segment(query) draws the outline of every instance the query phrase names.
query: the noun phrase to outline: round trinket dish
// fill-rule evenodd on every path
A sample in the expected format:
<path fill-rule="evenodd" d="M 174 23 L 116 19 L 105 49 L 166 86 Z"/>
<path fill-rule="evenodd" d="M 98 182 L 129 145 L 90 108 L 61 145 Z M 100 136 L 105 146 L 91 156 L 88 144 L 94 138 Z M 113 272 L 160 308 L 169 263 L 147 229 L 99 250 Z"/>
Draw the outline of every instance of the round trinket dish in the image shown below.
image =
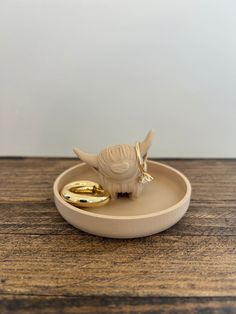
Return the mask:
<path fill-rule="evenodd" d="M 91 167 L 84 163 L 79 164 L 65 171 L 55 180 L 53 188 L 55 203 L 59 212 L 65 220 L 75 227 L 83 231 L 99 236 L 113 238 L 134 238 L 148 236 L 166 230 L 178 222 L 183 217 L 189 206 L 191 194 L 191 186 L 189 181 L 182 173 L 171 167 L 161 163 L 153 161 L 147 161 L 148 169 L 149 173 L 155 178 L 151 183 L 145 184 L 142 195 L 137 200 L 132 200 L 126 197 L 121 197 L 111 201 L 106 205 L 94 208 L 79 208 L 72 205 L 63 200 L 60 194 L 63 187 L 70 182 L 78 180 L 91 180 L 99 183 L 99 176 Z"/>

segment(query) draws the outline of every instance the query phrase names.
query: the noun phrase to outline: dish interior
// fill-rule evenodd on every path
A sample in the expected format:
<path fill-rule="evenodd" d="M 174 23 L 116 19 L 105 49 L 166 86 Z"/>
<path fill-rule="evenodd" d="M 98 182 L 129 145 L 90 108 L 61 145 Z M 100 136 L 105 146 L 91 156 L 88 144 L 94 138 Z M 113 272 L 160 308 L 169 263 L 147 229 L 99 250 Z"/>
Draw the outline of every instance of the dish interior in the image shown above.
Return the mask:
<path fill-rule="evenodd" d="M 82 209 L 88 211 L 99 214 L 113 216 L 132 216 L 149 214 L 164 210 L 174 205 L 182 200 L 187 191 L 187 186 L 182 176 L 173 169 L 168 168 L 161 164 L 153 162 L 148 162 L 148 172 L 155 178 L 151 183 L 145 184 L 143 192 L 137 200 L 132 200 L 126 197 L 122 197 L 115 200 L 111 200 L 107 205 L 101 207 Z M 89 166 L 85 164 L 71 169 L 61 177 L 58 183 L 58 191 L 60 192 L 64 185 L 72 181 L 81 180 L 91 180 L 99 183 L 99 175 Z"/>

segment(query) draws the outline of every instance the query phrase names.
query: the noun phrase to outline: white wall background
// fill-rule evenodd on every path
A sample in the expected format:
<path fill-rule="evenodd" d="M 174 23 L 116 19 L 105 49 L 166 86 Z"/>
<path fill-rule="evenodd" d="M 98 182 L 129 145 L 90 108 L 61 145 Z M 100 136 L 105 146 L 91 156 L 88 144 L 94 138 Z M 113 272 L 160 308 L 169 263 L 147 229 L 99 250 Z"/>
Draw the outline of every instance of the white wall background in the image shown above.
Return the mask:
<path fill-rule="evenodd" d="M 232 0 L 37 0 L 0 0 L 0 155 L 18 155 L 73 156 L 72 148 L 76 145 L 91 152 L 96 152 L 110 143 L 134 142 L 143 137 L 149 128 L 153 128 L 157 136 L 149 155 L 159 157 L 236 157 L 236 1 Z"/>

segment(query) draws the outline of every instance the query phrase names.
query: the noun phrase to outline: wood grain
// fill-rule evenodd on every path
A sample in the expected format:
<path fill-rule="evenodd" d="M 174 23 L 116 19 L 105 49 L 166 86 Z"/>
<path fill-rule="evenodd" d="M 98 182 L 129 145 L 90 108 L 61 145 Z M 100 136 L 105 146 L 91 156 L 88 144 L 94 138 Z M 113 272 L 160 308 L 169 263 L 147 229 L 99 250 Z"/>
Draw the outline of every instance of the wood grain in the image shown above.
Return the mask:
<path fill-rule="evenodd" d="M 193 189 L 191 205 L 187 213 L 181 221 L 170 229 L 160 234 L 141 239 L 127 240 L 116 240 L 101 238 L 89 235 L 74 228 L 65 222 L 58 213 L 53 202 L 52 183 L 60 172 L 78 163 L 77 159 L 35 158 L 0 158 L 0 313 L 148 313 L 236 313 L 236 160 L 164 160 L 164 162 L 180 170 L 190 179 Z"/>
<path fill-rule="evenodd" d="M 88 235 L 82 232 L 75 235 L 20 235 L 16 237 L 10 235 L 0 235 L 0 261 L 1 265 L 0 276 L 4 281 L 0 286 L 0 293 L 54 295 L 114 295 L 155 296 L 236 296 L 236 264 L 235 260 L 236 246 L 236 239 L 231 236 L 226 237 L 188 236 L 151 236 L 143 239 L 127 240 L 110 240 Z"/>
<path fill-rule="evenodd" d="M 59 314 L 63 313 L 74 314 L 80 313 L 84 314 L 99 313 L 103 313 L 108 314 L 112 313 L 117 314 L 122 314 L 126 313 L 133 314 L 141 313 L 148 314 L 154 313 L 163 314 L 175 313 L 188 314 L 193 314 L 197 313 L 206 314 L 216 313 L 221 314 L 235 314 L 236 300 L 230 297 L 218 298 L 211 298 L 207 297 L 203 298 L 155 297 L 129 297 L 123 296 L 119 297 L 103 296 L 103 298 L 95 296 L 63 297 L 51 297 L 31 296 L 3 296 L 0 305 L 0 314 L 6 314 L 10 313 L 19 314 Z"/>
<path fill-rule="evenodd" d="M 78 163 L 77 159 L 48 159 L 27 158 L 23 159 L 0 159 L 0 171 L 1 177 L 5 179 L 0 181 L 0 233 L 46 234 L 77 234 L 77 230 L 65 222 L 58 213 L 53 202 L 52 188 L 53 182 L 58 175 L 64 170 Z M 165 234 L 178 235 L 236 235 L 236 161 L 230 160 L 223 161 L 217 160 L 165 160 L 164 162 L 180 170 L 190 179 L 193 189 L 191 204 L 190 208 L 185 216 L 180 222 L 170 229 L 164 232 Z"/>

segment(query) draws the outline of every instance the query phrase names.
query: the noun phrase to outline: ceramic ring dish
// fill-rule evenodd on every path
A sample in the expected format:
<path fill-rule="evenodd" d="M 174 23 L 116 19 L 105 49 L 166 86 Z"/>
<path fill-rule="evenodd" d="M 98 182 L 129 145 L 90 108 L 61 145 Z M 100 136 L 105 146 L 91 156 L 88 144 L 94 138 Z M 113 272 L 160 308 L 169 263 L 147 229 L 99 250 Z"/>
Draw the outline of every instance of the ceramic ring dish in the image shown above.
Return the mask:
<path fill-rule="evenodd" d="M 76 228 L 95 235 L 113 238 L 134 238 L 146 236 L 160 232 L 169 228 L 179 221 L 183 217 L 189 206 L 191 194 L 191 185 L 187 178 L 181 173 L 173 168 L 161 163 L 153 161 L 148 161 L 148 170 L 154 178 L 152 182 L 145 185 L 142 195 L 138 199 L 134 200 L 124 197 L 113 200 L 108 204 L 101 207 L 82 209 L 72 206 L 61 198 L 60 193 L 64 185 L 72 181 L 81 180 L 91 180 L 99 183 L 99 178 L 96 172 L 88 165 L 84 163 L 79 164 L 65 171 L 55 180 L 53 189 L 56 207 L 64 219 Z"/>

